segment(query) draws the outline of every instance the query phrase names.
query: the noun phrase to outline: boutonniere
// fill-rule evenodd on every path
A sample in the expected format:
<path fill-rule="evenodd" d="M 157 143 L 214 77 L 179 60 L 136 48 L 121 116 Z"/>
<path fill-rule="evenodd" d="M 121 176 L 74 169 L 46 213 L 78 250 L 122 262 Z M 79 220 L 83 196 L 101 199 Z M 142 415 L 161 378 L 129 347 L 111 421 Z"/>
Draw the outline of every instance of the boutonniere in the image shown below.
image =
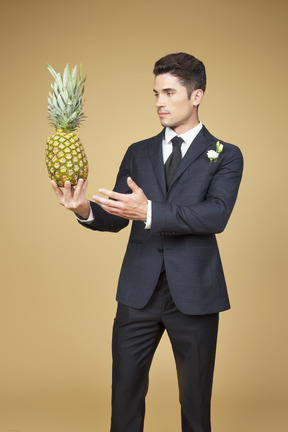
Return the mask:
<path fill-rule="evenodd" d="M 222 144 L 218 141 L 216 144 L 216 151 L 212 150 L 209 150 L 207 153 L 208 159 L 209 157 L 210 162 L 216 162 L 221 152 L 223 151 L 224 145 Z"/>

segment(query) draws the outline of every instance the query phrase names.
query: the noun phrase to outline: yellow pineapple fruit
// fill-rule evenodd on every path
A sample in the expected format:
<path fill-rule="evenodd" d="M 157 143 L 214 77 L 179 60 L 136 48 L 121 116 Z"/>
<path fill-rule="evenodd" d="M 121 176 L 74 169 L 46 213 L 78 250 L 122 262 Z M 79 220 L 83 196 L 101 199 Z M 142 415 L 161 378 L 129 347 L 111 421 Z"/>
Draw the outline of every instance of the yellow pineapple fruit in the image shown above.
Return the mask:
<path fill-rule="evenodd" d="M 86 77 L 82 78 L 81 67 L 79 73 L 79 81 L 77 81 L 77 65 L 71 72 L 67 63 L 64 70 L 63 77 L 58 73 L 48 64 L 48 69 L 54 78 L 54 82 L 51 86 L 53 90 L 52 94 L 49 92 L 48 103 L 48 110 L 50 122 L 55 128 L 57 133 L 49 137 L 46 144 L 46 164 L 50 178 L 56 182 L 58 186 L 63 187 L 66 180 L 69 180 L 74 187 L 80 178 L 87 179 L 88 173 L 88 162 L 82 145 L 79 138 L 74 132 L 78 128 L 85 117 L 82 111 L 83 105 L 82 98 L 84 91 L 84 84 Z"/>

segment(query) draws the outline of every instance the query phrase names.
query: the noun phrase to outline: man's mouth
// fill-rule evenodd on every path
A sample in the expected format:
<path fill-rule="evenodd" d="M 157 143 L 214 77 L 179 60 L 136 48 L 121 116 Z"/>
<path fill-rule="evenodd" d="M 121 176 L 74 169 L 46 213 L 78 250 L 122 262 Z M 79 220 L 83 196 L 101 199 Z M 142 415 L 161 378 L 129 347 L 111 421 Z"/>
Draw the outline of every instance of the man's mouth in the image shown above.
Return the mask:
<path fill-rule="evenodd" d="M 164 117 L 170 113 L 168 112 L 158 111 L 159 118 L 160 117 Z"/>

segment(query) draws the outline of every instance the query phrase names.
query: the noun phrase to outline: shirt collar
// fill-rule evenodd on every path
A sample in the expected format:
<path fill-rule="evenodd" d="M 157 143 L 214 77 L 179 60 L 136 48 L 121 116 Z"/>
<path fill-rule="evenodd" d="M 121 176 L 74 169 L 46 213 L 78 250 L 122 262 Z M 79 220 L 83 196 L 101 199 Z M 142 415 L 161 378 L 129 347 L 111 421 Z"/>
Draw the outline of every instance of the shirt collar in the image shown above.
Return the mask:
<path fill-rule="evenodd" d="M 184 142 L 190 145 L 202 128 L 202 123 L 201 121 L 198 125 L 179 136 L 184 140 Z M 170 127 L 166 127 L 165 132 L 165 139 L 166 143 L 168 143 L 177 135 Z"/>

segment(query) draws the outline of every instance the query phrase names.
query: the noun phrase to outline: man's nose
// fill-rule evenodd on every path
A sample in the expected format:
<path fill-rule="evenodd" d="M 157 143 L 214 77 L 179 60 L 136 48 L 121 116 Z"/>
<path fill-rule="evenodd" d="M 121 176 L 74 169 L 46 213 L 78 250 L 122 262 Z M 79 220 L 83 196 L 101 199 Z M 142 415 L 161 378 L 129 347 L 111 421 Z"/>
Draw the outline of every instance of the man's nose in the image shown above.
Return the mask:
<path fill-rule="evenodd" d="M 163 107 L 165 106 L 165 102 L 163 98 L 164 97 L 162 97 L 159 95 L 156 100 L 156 107 L 158 108 Z"/>

